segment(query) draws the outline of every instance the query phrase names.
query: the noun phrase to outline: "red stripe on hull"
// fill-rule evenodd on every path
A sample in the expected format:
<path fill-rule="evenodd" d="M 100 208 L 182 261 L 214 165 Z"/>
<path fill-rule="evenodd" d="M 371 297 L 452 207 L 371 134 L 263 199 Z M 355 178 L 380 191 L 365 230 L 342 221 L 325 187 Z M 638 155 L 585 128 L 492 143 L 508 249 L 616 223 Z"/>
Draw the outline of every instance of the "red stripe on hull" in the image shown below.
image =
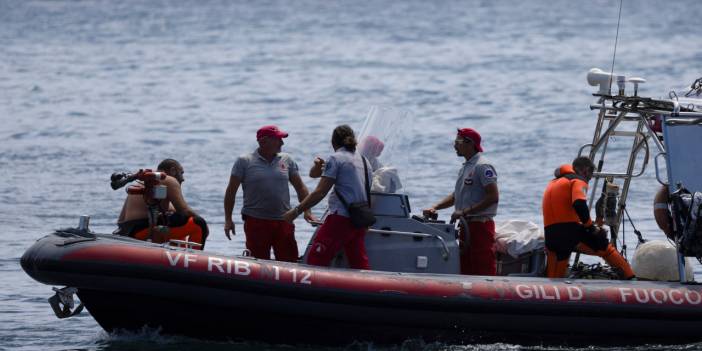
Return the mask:
<path fill-rule="evenodd" d="M 623 282 L 621 286 L 597 286 L 589 282 L 574 284 L 549 280 L 545 283 L 538 283 L 533 280 L 519 282 L 514 278 L 507 279 L 470 276 L 447 276 L 440 278 L 428 275 L 424 276 L 362 271 L 331 269 L 271 261 L 262 261 L 245 258 L 230 258 L 162 248 L 112 244 L 103 244 L 76 249 L 64 256 L 63 260 L 97 263 L 131 264 L 169 268 L 178 271 L 223 275 L 231 278 L 298 286 L 302 288 L 320 288 L 369 293 L 390 293 L 432 297 L 459 298 L 522 302 L 547 302 L 561 304 L 581 303 L 586 304 L 620 304 L 652 306 L 666 306 L 686 308 L 702 307 L 702 288 L 689 286 L 661 287 L 645 283 L 640 284 Z"/>

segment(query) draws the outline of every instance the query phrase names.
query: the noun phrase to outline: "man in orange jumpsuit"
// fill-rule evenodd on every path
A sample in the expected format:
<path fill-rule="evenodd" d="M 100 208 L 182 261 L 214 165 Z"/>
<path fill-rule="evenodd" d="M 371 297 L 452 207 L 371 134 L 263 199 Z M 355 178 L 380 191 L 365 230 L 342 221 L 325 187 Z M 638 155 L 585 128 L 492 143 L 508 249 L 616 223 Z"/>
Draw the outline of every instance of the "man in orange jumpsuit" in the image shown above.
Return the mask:
<path fill-rule="evenodd" d="M 560 278 L 565 277 L 568 267 L 571 252 L 576 250 L 582 253 L 601 257 L 611 266 L 618 269 L 622 278 L 629 279 L 634 278 L 634 272 L 626 261 L 609 242 L 605 230 L 593 225 L 587 204 L 587 197 L 588 183 L 594 173 L 594 165 L 588 157 L 577 157 L 571 165 L 562 165 L 555 173 L 556 178 L 550 182 L 544 193 L 543 200 L 543 211 L 545 231 L 545 244 L 547 251 L 547 277 L 554 278 Z"/>
<path fill-rule="evenodd" d="M 166 214 L 164 223 L 158 223 L 168 227 L 168 233 L 157 232 L 151 233 L 149 229 L 148 208 L 143 195 L 127 195 L 118 222 L 119 227 L 113 234 L 129 236 L 142 240 L 150 239 L 154 242 L 163 242 L 169 239 L 186 240 L 201 244 L 197 249 L 203 249 L 209 232 L 206 221 L 191 209 L 183 197 L 181 185 L 184 180 L 184 170 L 180 163 L 173 159 L 165 159 L 157 166 L 157 171 L 166 173 L 167 177 L 159 183 L 167 187 L 166 199 L 161 200 L 159 204 L 160 209 Z"/>

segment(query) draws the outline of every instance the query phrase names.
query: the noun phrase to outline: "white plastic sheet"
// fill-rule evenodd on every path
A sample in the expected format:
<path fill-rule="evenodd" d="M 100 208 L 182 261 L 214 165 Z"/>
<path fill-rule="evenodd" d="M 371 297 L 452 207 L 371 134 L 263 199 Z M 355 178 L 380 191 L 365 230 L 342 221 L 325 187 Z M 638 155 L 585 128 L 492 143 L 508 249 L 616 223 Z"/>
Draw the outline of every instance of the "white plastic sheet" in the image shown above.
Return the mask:
<path fill-rule="evenodd" d="M 373 172 L 373 178 L 371 190 L 375 192 L 394 193 L 403 187 L 396 168 L 392 167 L 383 167 L 378 169 Z"/>
<path fill-rule="evenodd" d="M 496 251 L 504 253 L 516 258 L 525 253 L 538 249 L 543 249 L 544 245 L 544 237 L 542 228 L 533 222 L 520 220 L 510 220 L 506 222 L 496 224 Z"/>

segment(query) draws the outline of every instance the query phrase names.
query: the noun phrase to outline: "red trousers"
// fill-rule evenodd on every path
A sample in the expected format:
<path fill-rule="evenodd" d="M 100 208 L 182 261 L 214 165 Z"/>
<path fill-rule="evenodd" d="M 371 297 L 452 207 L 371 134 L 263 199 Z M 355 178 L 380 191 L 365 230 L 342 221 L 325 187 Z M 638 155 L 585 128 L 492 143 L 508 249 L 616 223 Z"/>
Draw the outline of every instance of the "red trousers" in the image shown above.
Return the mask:
<path fill-rule="evenodd" d="M 469 242 L 466 244 L 465 229 L 461 228 L 459 245 L 461 254 L 461 274 L 474 275 L 481 275 L 492 276 L 496 275 L 495 236 L 495 226 L 494 221 L 490 220 L 485 222 L 469 222 Z"/>
<path fill-rule="evenodd" d="M 336 254 L 343 248 L 351 268 L 360 269 L 370 269 L 364 241 L 367 228 L 355 228 L 352 224 L 350 218 L 334 214 L 331 214 L 326 217 L 325 221 L 319 229 L 311 245 L 311 248 L 307 258 L 307 263 L 311 265 L 324 266 L 328 266 Z"/>
<path fill-rule="evenodd" d="M 270 260 L 271 256 L 270 254 L 271 248 L 273 248 L 275 259 L 281 261 L 296 262 L 299 256 L 297 243 L 295 239 L 294 232 L 295 226 L 283 220 L 271 220 L 255 218 L 250 216 L 244 216 L 244 230 L 246 237 L 246 247 L 255 258 Z"/>

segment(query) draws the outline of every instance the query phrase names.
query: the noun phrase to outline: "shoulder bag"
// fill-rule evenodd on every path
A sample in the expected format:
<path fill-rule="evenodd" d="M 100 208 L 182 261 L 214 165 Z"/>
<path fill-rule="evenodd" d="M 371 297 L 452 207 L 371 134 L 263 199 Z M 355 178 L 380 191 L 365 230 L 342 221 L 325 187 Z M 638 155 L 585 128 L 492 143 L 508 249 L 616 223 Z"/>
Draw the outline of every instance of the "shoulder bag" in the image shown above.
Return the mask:
<path fill-rule="evenodd" d="M 355 228 L 365 228 L 369 227 L 375 223 L 376 219 L 372 212 L 371 205 L 370 187 L 369 183 L 366 160 L 365 157 L 362 157 L 364 168 L 365 187 L 367 199 L 367 201 L 357 202 L 349 204 L 338 191 L 335 185 L 335 191 L 337 196 L 349 213 L 352 224 Z"/>

